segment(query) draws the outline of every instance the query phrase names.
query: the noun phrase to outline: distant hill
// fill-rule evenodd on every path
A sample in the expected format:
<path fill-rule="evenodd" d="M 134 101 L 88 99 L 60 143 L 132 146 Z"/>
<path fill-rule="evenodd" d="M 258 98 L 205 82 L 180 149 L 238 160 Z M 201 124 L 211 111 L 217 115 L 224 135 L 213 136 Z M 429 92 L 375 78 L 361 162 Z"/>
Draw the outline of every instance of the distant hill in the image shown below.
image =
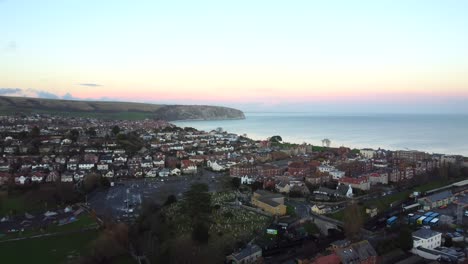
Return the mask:
<path fill-rule="evenodd" d="M 69 116 L 92 117 L 107 119 L 134 119 L 155 118 L 169 121 L 182 120 L 214 120 L 237 119 L 245 119 L 244 112 L 232 108 L 216 106 L 196 105 L 166 105 L 126 102 L 88 101 L 65 100 L 19 97 L 12 97 L 0 96 L 0 114 L 25 113 L 44 113 L 64 115 Z"/>

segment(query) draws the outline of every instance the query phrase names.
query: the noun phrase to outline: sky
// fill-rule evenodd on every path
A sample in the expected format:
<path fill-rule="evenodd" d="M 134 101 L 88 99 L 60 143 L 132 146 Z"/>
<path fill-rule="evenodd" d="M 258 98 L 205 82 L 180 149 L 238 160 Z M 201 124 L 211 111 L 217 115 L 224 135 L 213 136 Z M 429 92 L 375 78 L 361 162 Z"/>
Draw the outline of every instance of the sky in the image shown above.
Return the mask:
<path fill-rule="evenodd" d="M 293 1 L 243 1 L 165 1 L 11 0 L 0 0 L 0 95 L 93 100 L 110 100 L 178 104 L 207 104 L 231 106 L 245 111 L 352 112 L 468 113 L 468 1 L 451 0 L 353 1 Z"/>

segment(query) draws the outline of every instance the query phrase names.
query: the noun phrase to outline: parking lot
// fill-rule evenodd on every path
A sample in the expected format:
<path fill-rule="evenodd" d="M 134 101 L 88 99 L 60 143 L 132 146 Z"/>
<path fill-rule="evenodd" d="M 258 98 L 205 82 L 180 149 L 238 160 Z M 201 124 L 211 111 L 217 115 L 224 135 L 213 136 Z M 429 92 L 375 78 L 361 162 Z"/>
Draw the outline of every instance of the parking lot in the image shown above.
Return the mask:
<path fill-rule="evenodd" d="M 97 191 L 88 197 L 88 202 L 91 208 L 95 210 L 98 214 L 108 216 L 120 220 L 131 220 L 137 217 L 143 201 L 148 200 L 159 204 L 163 204 L 169 195 L 175 195 L 179 200 L 183 195 L 183 193 L 187 191 L 193 183 L 206 183 L 209 187 L 210 191 L 219 191 L 222 187 L 221 177 L 229 177 L 222 174 L 208 171 L 204 171 L 203 176 L 191 176 L 193 175 L 167 177 L 163 178 L 159 177 L 154 178 L 126 179 L 114 181 L 114 186 L 104 191 Z"/>
<path fill-rule="evenodd" d="M 439 207 L 431 209 L 430 211 L 440 213 L 441 215 L 445 215 L 453 217 L 454 221 L 454 225 L 456 223 L 457 219 L 457 204 L 453 203 L 449 205 L 445 208 L 441 208 Z M 468 195 L 463 196 L 462 194 L 461 196 L 457 196 L 457 202 L 461 204 L 465 204 L 468 206 L 468 199 Z M 468 210 L 468 207 L 467 208 L 462 209 L 463 217 L 463 225 L 468 225 L 468 217 L 464 215 L 465 210 Z"/>

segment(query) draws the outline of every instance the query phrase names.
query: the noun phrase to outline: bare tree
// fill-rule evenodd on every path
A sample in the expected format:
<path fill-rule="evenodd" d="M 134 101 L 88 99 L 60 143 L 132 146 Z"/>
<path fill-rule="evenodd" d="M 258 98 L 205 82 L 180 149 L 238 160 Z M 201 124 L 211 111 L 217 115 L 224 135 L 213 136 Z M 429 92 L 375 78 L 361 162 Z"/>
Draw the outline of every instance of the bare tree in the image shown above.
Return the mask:
<path fill-rule="evenodd" d="M 361 229 L 363 226 L 364 219 L 363 218 L 362 211 L 358 204 L 353 200 L 345 209 L 344 214 L 344 231 L 346 236 L 349 240 L 354 241 L 358 240 L 360 237 Z"/>

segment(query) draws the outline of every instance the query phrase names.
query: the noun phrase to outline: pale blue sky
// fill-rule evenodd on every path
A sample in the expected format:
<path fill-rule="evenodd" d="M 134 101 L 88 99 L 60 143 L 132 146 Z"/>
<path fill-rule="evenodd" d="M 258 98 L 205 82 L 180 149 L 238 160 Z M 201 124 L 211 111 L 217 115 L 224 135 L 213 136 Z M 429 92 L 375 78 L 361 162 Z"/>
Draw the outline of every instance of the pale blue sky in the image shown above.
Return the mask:
<path fill-rule="evenodd" d="M 0 0 L 0 88 L 15 88 L 47 91 L 61 96 L 69 92 L 79 98 L 113 98 L 121 100 L 190 103 L 216 103 L 257 109 L 254 105 L 261 101 L 266 109 L 273 109 L 280 105 L 292 110 L 312 110 L 309 106 L 320 101 L 334 106 L 353 103 L 361 108 L 364 101 L 370 110 L 376 104 L 386 105 L 386 110 L 392 111 L 389 95 L 399 104 L 406 105 L 408 111 L 429 109 L 431 104 L 438 103 L 444 111 L 468 111 L 467 107 L 463 108 L 468 94 L 468 1 L 270 1 L 98 1 L 70 0 L 44 1 Z M 100 86 L 83 86 L 79 83 L 94 83 Z"/>

